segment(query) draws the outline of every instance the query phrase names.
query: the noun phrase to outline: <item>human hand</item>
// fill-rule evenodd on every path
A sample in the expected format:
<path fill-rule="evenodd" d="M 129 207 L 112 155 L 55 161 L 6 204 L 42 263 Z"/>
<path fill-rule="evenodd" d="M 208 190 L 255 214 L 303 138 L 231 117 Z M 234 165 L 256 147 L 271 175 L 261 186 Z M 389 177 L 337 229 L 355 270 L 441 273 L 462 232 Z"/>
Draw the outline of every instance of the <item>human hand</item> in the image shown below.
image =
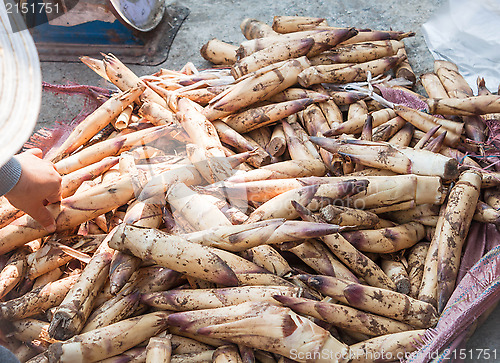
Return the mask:
<path fill-rule="evenodd" d="M 56 230 L 56 223 L 53 216 L 45 206 L 50 203 L 55 203 L 61 200 L 61 177 L 51 162 L 42 159 L 42 151 L 39 149 L 29 149 L 29 150 L 16 156 L 16 158 L 21 165 L 22 170 L 20 178 L 18 182 L 5 196 L 12 205 L 28 214 L 43 226 L 50 234 Z"/>

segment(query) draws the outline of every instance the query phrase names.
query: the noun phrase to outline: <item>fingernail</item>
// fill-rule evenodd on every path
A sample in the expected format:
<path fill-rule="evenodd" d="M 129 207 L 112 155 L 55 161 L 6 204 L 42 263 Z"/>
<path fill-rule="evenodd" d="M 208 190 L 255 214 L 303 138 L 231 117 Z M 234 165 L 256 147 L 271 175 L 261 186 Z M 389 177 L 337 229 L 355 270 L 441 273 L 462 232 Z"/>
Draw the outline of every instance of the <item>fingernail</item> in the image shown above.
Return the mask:
<path fill-rule="evenodd" d="M 46 230 L 50 233 L 52 233 L 56 231 L 56 226 L 55 224 L 51 224 L 51 225 L 45 227 Z"/>

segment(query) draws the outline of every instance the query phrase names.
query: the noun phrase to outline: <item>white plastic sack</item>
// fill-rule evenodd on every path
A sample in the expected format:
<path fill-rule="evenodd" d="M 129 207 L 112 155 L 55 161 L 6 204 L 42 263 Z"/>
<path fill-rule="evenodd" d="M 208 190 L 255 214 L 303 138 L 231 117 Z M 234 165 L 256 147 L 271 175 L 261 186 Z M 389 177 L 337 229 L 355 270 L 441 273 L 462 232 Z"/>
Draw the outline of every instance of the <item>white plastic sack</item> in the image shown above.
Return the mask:
<path fill-rule="evenodd" d="M 425 39 L 428 46 L 435 59 L 447 60 L 457 64 L 461 73 L 473 89 L 477 91 L 476 80 L 478 76 L 485 78 L 486 86 L 492 91 L 496 91 L 500 81 L 500 0 L 449 0 L 445 6 L 426 23 L 422 26 Z"/>

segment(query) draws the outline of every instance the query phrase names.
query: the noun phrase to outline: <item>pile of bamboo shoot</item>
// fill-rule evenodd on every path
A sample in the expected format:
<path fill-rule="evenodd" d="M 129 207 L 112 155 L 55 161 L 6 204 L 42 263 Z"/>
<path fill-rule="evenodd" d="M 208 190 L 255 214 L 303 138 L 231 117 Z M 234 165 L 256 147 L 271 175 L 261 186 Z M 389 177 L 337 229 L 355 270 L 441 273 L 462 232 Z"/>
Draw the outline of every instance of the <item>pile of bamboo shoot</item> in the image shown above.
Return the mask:
<path fill-rule="evenodd" d="M 82 62 L 120 89 L 79 125 L 63 143 L 49 153 L 63 179 L 63 201 L 49 206 L 57 223 L 57 232 L 50 235 L 36 221 L 1 200 L 0 211 L 0 309 L 2 341 L 23 362 L 355 362 L 394 362 L 416 350 L 425 330 L 435 326 L 466 266 L 483 255 L 484 245 L 473 261 L 460 259 L 471 225 L 498 224 L 500 216 L 500 175 L 486 170 L 484 150 L 488 136 L 486 122 L 500 120 L 500 98 L 481 86 L 476 96 L 451 62 L 436 61 L 434 72 L 419 77 L 428 97 L 410 91 L 416 80 L 407 58 L 403 39 L 414 33 L 330 27 L 323 18 L 276 16 L 272 25 L 246 18 L 240 26 L 246 39 L 237 47 L 213 38 L 201 48 L 201 55 L 219 67 L 198 71 L 191 62 L 179 71 L 161 69 L 155 74 L 138 77 L 111 53 L 101 60 L 82 56 Z M 391 92 L 416 104 L 412 107 L 382 97 Z"/>

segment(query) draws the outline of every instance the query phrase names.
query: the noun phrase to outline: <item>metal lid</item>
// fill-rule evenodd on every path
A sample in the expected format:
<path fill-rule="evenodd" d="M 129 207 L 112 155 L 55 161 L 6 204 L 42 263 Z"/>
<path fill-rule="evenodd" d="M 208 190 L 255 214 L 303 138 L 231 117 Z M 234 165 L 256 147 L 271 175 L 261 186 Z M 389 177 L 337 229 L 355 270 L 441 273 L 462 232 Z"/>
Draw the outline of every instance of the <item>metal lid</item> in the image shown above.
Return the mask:
<path fill-rule="evenodd" d="M 143 32 L 147 32 L 152 30 L 159 24 L 163 17 L 166 5 L 164 0 L 108 0 L 111 4 L 115 14 L 121 21 L 135 29 Z"/>
<path fill-rule="evenodd" d="M 21 148 L 30 136 L 35 126 L 40 111 L 42 85 L 40 66 L 37 52 L 32 38 L 20 14 L 13 12 L 7 14 L 6 5 L 14 3 L 0 1 L 0 165 L 2 165 Z"/>

